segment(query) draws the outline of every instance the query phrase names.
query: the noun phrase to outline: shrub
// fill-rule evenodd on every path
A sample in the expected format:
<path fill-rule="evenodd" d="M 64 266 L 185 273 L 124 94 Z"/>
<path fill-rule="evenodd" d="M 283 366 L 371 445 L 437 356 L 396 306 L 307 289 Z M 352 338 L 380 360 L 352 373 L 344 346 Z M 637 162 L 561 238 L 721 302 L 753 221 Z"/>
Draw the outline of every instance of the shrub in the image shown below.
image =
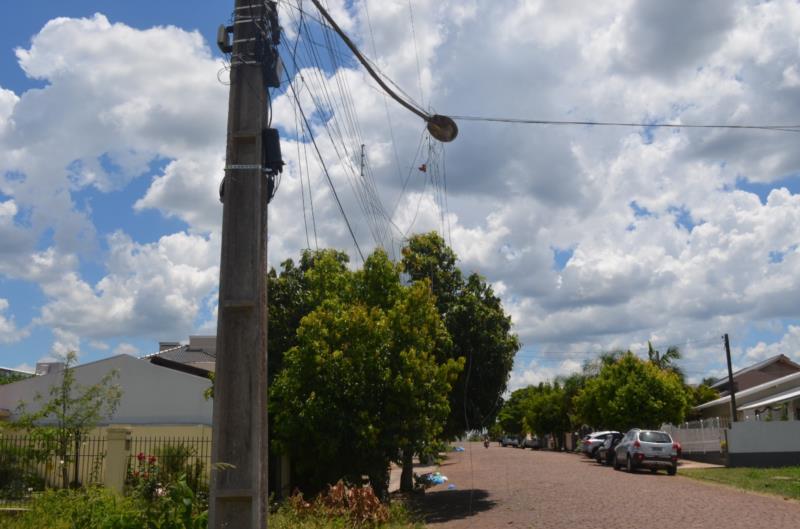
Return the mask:
<path fill-rule="evenodd" d="M 296 493 L 270 514 L 269 523 L 271 529 L 422 529 L 423 525 L 412 521 L 408 511 L 402 502 L 394 501 L 388 505 L 380 502 L 370 487 L 348 487 L 340 481 L 312 501 L 306 501 L 300 493 Z"/>
<path fill-rule="evenodd" d="M 5 518 L 3 527 L 9 529 L 138 529 L 147 528 L 170 529 L 205 529 L 207 525 L 207 514 L 202 503 L 198 502 L 194 493 L 182 478 L 170 485 L 160 494 L 150 502 L 135 496 L 120 496 L 103 487 L 91 487 L 79 490 L 67 490 L 47 491 L 32 502 L 30 510 L 15 518 Z"/>
<path fill-rule="evenodd" d="M 44 480 L 36 471 L 37 464 L 43 460 L 41 451 L 26 445 L 0 444 L 0 499 L 19 499 L 28 495 L 30 491 L 44 489 Z"/>

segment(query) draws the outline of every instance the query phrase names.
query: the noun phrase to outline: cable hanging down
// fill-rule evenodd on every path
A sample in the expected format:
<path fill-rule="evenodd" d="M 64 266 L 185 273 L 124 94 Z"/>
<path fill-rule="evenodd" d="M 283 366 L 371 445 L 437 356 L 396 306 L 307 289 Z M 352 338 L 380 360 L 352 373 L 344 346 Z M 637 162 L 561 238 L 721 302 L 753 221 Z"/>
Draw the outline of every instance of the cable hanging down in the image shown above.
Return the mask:
<path fill-rule="evenodd" d="M 455 139 L 458 133 L 457 125 L 451 118 L 442 115 L 426 113 L 423 109 L 400 97 L 393 89 L 389 87 L 370 62 L 363 55 L 347 35 L 324 8 L 318 0 L 311 0 L 323 17 L 330 25 L 360 62 L 370 75 L 380 86 L 383 90 L 404 107 L 424 120 L 431 135 L 438 140 L 444 142 L 449 142 Z"/>

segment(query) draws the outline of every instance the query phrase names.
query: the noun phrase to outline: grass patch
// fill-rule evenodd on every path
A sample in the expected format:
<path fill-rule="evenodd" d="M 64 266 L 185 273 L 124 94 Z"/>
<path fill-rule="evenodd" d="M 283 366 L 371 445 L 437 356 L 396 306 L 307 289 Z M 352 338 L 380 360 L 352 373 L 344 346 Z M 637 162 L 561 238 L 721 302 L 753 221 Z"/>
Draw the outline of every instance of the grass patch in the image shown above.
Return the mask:
<path fill-rule="evenodd" d="M 752 491 L 773 494 L 800 501 L 800 466 L 793 467 L 771 468 L 721 468 L 699 469 L 681 469 L 681 474 L 689 478 L 718 483 Z"/>

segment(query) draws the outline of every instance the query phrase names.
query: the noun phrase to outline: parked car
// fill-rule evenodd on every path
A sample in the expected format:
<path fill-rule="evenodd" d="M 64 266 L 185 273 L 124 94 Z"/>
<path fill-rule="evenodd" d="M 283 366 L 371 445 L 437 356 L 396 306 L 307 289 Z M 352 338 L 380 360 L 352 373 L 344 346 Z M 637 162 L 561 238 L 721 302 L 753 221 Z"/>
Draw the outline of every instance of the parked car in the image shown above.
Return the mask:
<path fill-rule="evenodd" d="M 584 454 L 591 458 L 595 458 L 595 452 L 606 439 L 609 436 L 615 433 L 620 433 L 615 431 L 603 431 L 599 432 L 596 432 L 589 434 L 583 438 L 581 449 Z"/>
<path fill-rule="evenodd" d="M 501 446 L 506 447 L 508 446 L 519 447 L 520 441 L 518 436 L 515 436 L 504 436 L 500 442 Z"/>
<path fill-rule="evenodd" d="M 537 436 L 533 436 L 525 439 L 522 444 L 522 448 L 530 448 L 534 450 L 537 450 L 541 448 L 541 444 L 539 439 Z"/>
<path fill-rule="evenodd" d="M 606 437 L 605 441 L 595 450 L 595 459 L 599 464 L 608 465 L 613 464 L 614 456 L 614 449 L 624 436 L 623 433 L 615 432 Z"/>
<path fill-rule="evenodd" d="M 615 459 L 613 463 L 614 469 L 618 470 L 623 464 L 629 472 L 633 472 L 638 468 L 647 468 L 654 473 L 661 469 L 665 469 L 669 475 L 675 475 L 677 471 L 679 452 L 679 446 L 668 433 L 661 431 L 633 429 L 626 433 L 624 437 L 615 448 Z"/>

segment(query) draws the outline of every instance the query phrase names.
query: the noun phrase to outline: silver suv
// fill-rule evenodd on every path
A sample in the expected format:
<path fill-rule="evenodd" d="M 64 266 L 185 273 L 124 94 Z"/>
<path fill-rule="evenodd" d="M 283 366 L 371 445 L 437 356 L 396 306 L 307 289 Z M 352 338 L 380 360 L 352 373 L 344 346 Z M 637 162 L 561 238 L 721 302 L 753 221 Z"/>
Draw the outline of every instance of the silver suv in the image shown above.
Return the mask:
<path fill-rule="evenodd" d="M 633 429 L 628 431 L 623 438 L 615 448 L 615 456 L 613 464 L 616 471 L 624 464 L 629 473 L 641 467 L 647 468 L 654 473 L 661 469 L 666 469 L 669 475 L 675 475 L 677 471 L 679 446 L 668 433 L 661 431 Z"/>

